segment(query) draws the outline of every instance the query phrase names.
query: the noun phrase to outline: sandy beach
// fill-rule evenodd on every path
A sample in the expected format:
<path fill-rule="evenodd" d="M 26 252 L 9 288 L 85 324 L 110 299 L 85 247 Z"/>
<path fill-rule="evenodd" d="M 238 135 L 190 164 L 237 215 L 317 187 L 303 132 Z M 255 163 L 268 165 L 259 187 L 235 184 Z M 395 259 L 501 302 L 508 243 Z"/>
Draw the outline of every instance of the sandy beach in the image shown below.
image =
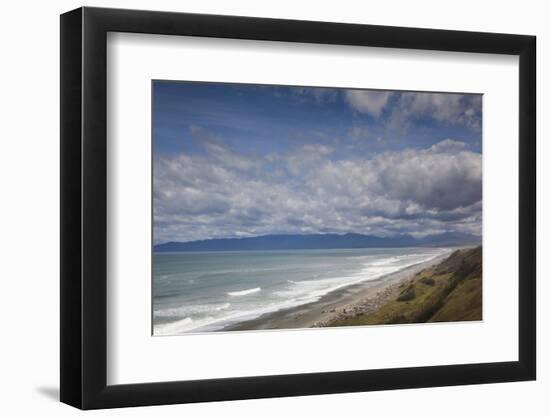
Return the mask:
<path fill-rule="evenodd" d="M 372 280 L 349 286 L 326 294 L 317 301 L 295 307 L 266 314 L 251 320 L 227 326 L 219 331 L 235 331 L 302 328 L 321 327 L 334 320 L 351 315 L 367 314 L 377 310 L 388 301 L 396 297 L 404 283 L 408 283 L 419 271 L 437 264 L 450 255 L 446 253 L 431 260 L 414 265 L 394 273 Z"/>

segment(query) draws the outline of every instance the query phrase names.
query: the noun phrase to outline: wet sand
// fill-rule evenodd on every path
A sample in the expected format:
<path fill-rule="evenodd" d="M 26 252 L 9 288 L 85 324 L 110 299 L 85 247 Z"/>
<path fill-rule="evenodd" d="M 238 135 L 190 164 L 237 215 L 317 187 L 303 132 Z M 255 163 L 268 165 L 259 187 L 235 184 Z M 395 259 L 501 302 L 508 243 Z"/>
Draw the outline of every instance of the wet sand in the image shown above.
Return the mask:
<path fill-rule="evenodd" d="M 257 318 L 228 326 L 218 331 L 234 331 L 322 327 L 337 318 L 351 314 L 355 315 L 371 313 L 379 308 L 388 301 L 396 297 L 400 286 L 413 278 L 415 274 L 424 269 L 437 264 L 448 257 L 450 252 L 425 262 L 414 265 L 397 272 L 372 280 L 349 286 L 326 294 L 317 301 L 291 308 L 265 314 Z"/>

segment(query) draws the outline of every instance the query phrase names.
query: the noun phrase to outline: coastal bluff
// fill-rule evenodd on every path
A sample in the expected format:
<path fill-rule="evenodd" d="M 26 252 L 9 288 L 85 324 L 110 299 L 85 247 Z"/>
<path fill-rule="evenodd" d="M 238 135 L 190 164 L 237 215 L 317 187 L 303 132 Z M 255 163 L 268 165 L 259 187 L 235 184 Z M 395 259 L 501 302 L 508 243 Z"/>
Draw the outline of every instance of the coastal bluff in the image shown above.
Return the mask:
<path fill-rule="evenodd" d="M 367 314 L 351 310 L 346 314 L 340 315 L 333 320 L 323 323 L 323 327 L 328 326 L 347 326 L 436 322 L 475 321 L 482 320 L 482 246 L 476 248 L 456 250 L 448 257 L 438 264 L 425 269 L 417 273 L 410 279 L 400 284 L 393 299 L 387 302 L 375 311 Z"/>

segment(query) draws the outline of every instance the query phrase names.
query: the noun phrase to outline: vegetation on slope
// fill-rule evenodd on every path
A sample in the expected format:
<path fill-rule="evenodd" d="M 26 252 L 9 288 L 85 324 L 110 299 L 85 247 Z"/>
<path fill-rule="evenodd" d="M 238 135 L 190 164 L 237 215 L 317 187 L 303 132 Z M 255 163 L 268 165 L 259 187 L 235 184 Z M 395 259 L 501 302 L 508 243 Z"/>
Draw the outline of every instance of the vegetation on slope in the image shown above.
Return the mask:
<path fill-rule="evenodd" d="M 330 323 L 330 326 L 341 326 L 387 324 L 462 321 L 473 321 L 482 319 L 482 247 L 471 249 L 457 250 L 440 264 L 417 273 L 413 279 L 401 285 L 400 292 L 395 300 L 388 302 L 376 311 L 370 314 L 343 318 Z"/>

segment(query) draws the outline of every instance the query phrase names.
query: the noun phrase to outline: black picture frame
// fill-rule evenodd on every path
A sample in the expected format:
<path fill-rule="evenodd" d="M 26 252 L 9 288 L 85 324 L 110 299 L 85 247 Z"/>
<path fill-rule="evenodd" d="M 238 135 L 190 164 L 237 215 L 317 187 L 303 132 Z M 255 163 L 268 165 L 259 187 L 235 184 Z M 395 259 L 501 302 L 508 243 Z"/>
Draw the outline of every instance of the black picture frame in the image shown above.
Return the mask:
<path fill-rule="evenodd" d="M 61 401 L 82 409 L 90 409 L 336 393 L 534 380 L 536 376 L 536 39 L 532 36 L 272 19 L 96 8 L 84 7 L 61 15 L 61 318 Z M 107 284 L 107 180 L 106 41 L 108 32 L 121 32 L 329 44 L 515 55 L 519 57 L 519 294 L 519 361 L 404 368 L 264 376 L 107 386 Z"/>

